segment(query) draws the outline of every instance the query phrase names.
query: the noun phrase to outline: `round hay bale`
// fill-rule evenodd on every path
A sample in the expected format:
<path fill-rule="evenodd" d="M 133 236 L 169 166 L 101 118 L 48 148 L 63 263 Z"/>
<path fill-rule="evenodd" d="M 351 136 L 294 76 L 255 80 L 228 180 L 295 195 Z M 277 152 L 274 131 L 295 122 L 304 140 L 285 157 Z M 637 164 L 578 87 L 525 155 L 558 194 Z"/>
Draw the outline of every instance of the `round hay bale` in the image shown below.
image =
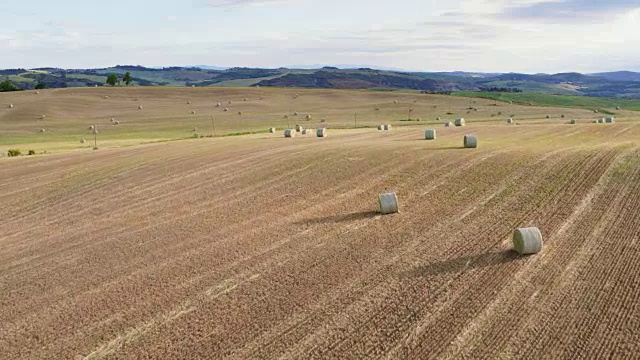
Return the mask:
<path fill-rule="evenodd" d="M 232 105 L 232 101 L 228 101 L 229 106 L 231 103 Z"/>
<path fill-rule="evenodd" d="M 577 120 L 576 119 L 572 119 L 571 121 L 570 119 L 570 124 L 577 124 Z"/>
<path fill-rule="evenodd" d="M 380 124 L 379 126 L 378 124 L 378 129 L 379 131 L 383 131 L 384 129 L 384 125 Z"/>
<path fill-rule="evenodd" d="M 546 119 L 550 119 L 551 118 L 550 115 L 546 115 Z"/>
<path fill-rule="evenodd" d="M 224 108 L 223 110 L 224 112 L 228 112 L 230 110 L 228 108 Z"/>
<path fill-rule="evenodd" d="M 195 85 L 190 86 L 193 88 L 194 88 L 197 86 Z"/>
<path fill-rule="evenodd" d="M 46 119 L 46 115 L 42 114 L 44 115 L 41 115 L 40 119 Z"/>
<path fill-rule="evenodd" d="M 323 138 L 327 136 L 327 132 L 326 128 L 319 128 L 316 130 L 316 134 L 318 138 L 319 137 Z"/>
<path fill-rule="evenodd" d="M 93 131 L 95 129 L 94 125 L 92 125 L 88 127 L 88 130 Z"/>
<path fill-rule="evenodd" d="M 510 118 L 506 120 L 507 124 L 513 124 L 514 120 L 513 122 L 513 118 Z"/>
<path fill-rule="evenodd" d="M 399 209 L 398 208 L 398 200 L 397 196 L 395 192 L 388 192 L 379 194 L 380 213 L 384 215 L 389 214 L 398 213 Z"/>
<path fill-rule="evenodd" d="M 243 98 L 243 101 L 248 101 L 248 99 L 247 98 Z"/>
<path fill-rule="evenodd" d="M 13 104 L 9 104 L 9 108 L 11 109 L 15 107 L 14 106 Z"/>
<path fill-rule="evenodd" d="M 445 122 L 444 125 L 446 127 L 452 127 L 453 125 L 453 123 L 451 122 Z"/>
<path fill-rule="evenodd" d="M 605 119 L 603 118 L 599 119 L 598 120 L 599 125 L 600 124 L 604 124 L 605 123 Z"/>
<path fill-rule="evenodd" d="M 307 115 L 306 118 L 307 122 L 308 121 L 312 119 L 311 115 Z"/>
<path fill-rule="evenodd" d="M 600 112 L 596 109 L 595 108 L 594 113 L 598 113 Z"/>
<path fill-rule="evenodd" d="M 40 129 L 39 131 L 40 133 L 44 133 L 47 131 L 44 129 Z"/>
<path fill-rule="evenodd" d="M 195 115 L 196 113 L 196 111 L 195 110 L 191 110 L 190 113 L 190 114 Z"/>
<path fill-rule="evenodd" d="M 514 250 L 518 252 L 521 255 L 526 255 L 539 253 L 542 249 L 543 245 L 543 238 L 541 233 L 539 229 L 535 227 L 528 228 L 519 228 L 514 231 L 513 236 L 513 244 Z"/>
<path fill-rule="evenodd" d="M 415 121 L 419 121 L 419 122 L 423 120 L 419 117 L 415 119 L 417 120 Z"/>
<path fill-rule="evenodd" d="M 436 130 L 432 129 L 429 129 L 425 131 L 425 140 L 435 140 L 436 138 Z"/>
<path fill-rule="evenodd" d="M 299 113 L 295 112 L 294 111 L 293 116 L 298 116 L 298 114 Z"/>
<path fill-rule="evenodd" d="M 40 94 L 40 92 L 38 91 L 34 92 L 37 94 Z"/>
<path fill-rule="evenodd" d="M 189 105 L 193 103 L 191 101 L 187 101 L 188 106 Z"/>
<path fill-rule="evenodd" d="M 288 119 L 289 117 L 286 113 L 284 116 L 284 119 Z"/>
<path fill-rule="evenodd" d="M 615 122 L 615 118 L 612 116 L 608 116 L 610 117 L 606 117 L 605 120 L 606 123 L 613 123 Z"/>
<path fill-rule="evenodd" d="M 296 132 L 295 131 L 294 129 L 287 129 L 284 131 L 284 135 L 286 138 L 290 138 L 295 137 Z"/>
<path fill-rule="evenodd" d="M 376 108 L 373 110 L 378 111 L 380 110 L 379 107 L 374 107 Z"/>
<path fill-rule="evenodd" d="M 396 100 L 394 100 L 394 104 L 398 104 L 398 101 Z"/>
<path fill-rule="evenodd" d="M 138 107 L 139 110 L 142 110 L 143 108 L 142 104 L 141 106 L 140 104 Z"/>
<path fill-rule="evenodd" d="M 297 124 L 298 125 L 295 125 L 296 132 L 302 132 L 304 130 L 302 126 Z"/>
<path fill-rule="evenodd" d="M 391 130 L 392 129 L 392 125 L 391 124 L 388 124 L 384 125 L 384 130 L 387 131 Z"/>
<path fill-rule="evenodd" d="M 615 110 L 616 109 L 617 110 L 621 110 L 621 107 L 620 106 L 616 106 Z"/>
<path fill-rule="evenodd" d="M 80 142 L 81 144 L 85 144 L 86 142 L 86 140 L 85 139 L 81 139 Z"/>
<path fill-rule="evenodd" d="M 217 107 L 221 107 L 221 103 L 217 103 L 216 106 Z"/>
<path fill-rule="evenodd" d="M 275 127 L 271 127 L 270 129 L 269 127 L 269 133 L 274 133 L 276 132 L 276 128 Z"/>
<path fill-rule="evenodd" d="M 310 129 L 303 129 L 301 133 L 303 134 L 301 135 L 308 135 L 312 133 L 312 130 Z"/>
<path fill-rule="evenodd" d="M 242 111 L 240 111 L 236 114 L 238 115 L 242 115 Z"/>
<path fill-rule="evenodd" d="M 455 120 L 455 126 L 459 127 L 461 126 L 465 126 L 466 122 L 465 124 L 465 119 L 463 118 L 459 118 Z"/>
<path fill-rule="evenodd" d="M 109 96 L 104 96 L 104 99 L 109 99 Z"/>
<path fill-rule="evenodd" d="M 115 121 L 114 124 L 114 125 L 118 125 L 121 123 L 119 121 Z"/>
<path fill-rule="evenodd" d="M 441 119 L 442 118 L 438 117 L 437 116 L 436 121 L 441 121 Z"/>
<path fill-rule="evenodd" d="M 110 118 L 110 122 L 114 123 L 113 122 L 116 120 L 114 118 Z"/>
<path fill-rule="evenodd" d="M 478 142 L 477 137 L 473 135 L 465 135 L 464 138 L 464 147 L 467 148 L 477 148 Z"/>

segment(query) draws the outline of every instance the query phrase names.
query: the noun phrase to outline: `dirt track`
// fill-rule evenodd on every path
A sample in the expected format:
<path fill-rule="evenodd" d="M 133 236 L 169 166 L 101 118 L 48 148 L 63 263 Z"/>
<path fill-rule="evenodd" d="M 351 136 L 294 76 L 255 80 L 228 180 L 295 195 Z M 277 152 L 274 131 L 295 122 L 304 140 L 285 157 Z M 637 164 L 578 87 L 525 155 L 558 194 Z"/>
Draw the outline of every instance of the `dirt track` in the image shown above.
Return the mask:
<path fill-rule="evenodd" d="M 0 359 L 60 358 L 366 358 L 630 358 L 640 353 L 640 164 L 640 124 L 622 123 L 613 125 L 498 126 L 438 127 L 438 142 L 423 142 L 421 126 L 384 133 L 373 130 L 333 131 L 327 139 L 258 135 L 238 138 L 208 139 L 0 161 L 0 276 Z M 510 251 L 510 235 L 515 226 L 538 226 L 545 236 L 545 250 L 539 255 L 520 258 Z M 377 194 L 386 188 L 398 191 L 402 213 L 384 217 L 376 214 Z M 479 149 L 459 149 L 465 133 L 479 134 Z"/>

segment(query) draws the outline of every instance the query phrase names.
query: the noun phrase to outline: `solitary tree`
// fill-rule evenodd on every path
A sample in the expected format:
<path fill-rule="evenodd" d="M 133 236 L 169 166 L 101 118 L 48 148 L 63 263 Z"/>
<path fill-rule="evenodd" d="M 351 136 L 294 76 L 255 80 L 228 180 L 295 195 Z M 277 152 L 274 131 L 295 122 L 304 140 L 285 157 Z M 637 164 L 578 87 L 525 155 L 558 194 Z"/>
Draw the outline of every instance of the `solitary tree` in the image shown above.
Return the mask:
<path fill-rule="evenodd" d="M 128 87 L 132 81 L 131 74 L 130 72 L 126 72 L 123 78 L 123 80 Z"/>
<path fill-rule="evenodd" d="M 119 80 L 117 76 L 118 75 L 113 74 L 109 74 L 107 78 L 106 83 L 107 84 L 111 86 L 115 86 L 118 82 L 119 84 Z"/>

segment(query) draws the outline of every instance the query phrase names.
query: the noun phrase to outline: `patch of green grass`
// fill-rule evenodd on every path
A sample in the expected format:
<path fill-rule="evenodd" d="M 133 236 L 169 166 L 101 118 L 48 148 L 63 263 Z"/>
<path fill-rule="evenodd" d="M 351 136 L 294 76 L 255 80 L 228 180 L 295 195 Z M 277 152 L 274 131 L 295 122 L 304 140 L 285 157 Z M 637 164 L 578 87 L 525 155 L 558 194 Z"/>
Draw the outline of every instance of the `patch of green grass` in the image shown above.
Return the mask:
<path fill-rule="evenodd" d="M 640 100 L 615 99 L 584 96 L 557 95 L 538 93 L 505 93 L 491 92 L 469 91 L 461 91 L 452 93 L 453 96 L 482 98 L 505 102 L 511 101 L 515 104 L 526 105 L 577 108 L 592 110 L 599 110 L 599 112 L 606 114 L 612 114 L 608 109 L 614 109 L 618 106 L 625 110 L 640 111 Z"/>

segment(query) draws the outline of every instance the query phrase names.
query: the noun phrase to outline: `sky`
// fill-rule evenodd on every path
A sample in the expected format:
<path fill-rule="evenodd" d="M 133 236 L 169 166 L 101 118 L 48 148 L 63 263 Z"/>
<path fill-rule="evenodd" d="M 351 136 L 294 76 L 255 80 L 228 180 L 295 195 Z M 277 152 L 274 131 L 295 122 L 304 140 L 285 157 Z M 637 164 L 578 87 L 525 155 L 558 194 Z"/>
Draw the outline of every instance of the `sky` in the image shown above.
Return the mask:
<path fill-rule="evenodd" d="M 90 0 L 0 0 L 0 68 L 34 68 L 38 67 L 97 68 L 116 65 L 171 66 L 207 65 L 273 68 L 299 66 L 349 65 L 412 71 L 448 71 L 550 73 L 565 72 L 640 71 L 640 0 L 338 0 L 161 0 L 149 1 L 127 0 L 94 1 Z"/>

